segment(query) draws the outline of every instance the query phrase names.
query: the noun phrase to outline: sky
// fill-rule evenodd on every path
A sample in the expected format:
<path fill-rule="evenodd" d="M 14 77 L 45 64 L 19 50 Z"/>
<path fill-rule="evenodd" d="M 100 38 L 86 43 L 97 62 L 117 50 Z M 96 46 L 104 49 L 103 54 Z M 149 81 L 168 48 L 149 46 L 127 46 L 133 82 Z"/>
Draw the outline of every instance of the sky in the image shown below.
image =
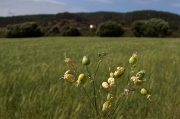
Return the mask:
<path fill-rule="evenodd" d="M 180 15 L 180 0 L 0 0 L 0 16 L 4 17 L 9 16 L 25 15 L 44 14 L 54 14 L 66 12 L 72 13 L 85 12 L 110 11 L 111 12 L 119 12 L 123 13 L 135 11 L 140 10 L 154 10 L 168 12 L 174 13 Z"/>

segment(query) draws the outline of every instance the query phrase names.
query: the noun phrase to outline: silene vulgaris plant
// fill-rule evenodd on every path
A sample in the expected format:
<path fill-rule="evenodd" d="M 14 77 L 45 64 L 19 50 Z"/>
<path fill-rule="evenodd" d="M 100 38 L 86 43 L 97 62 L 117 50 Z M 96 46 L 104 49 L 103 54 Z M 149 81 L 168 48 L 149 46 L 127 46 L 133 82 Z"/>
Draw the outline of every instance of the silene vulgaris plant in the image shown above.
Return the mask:
<path fill-rule="evenodd" d="M 90 59 L 88 56 L 84 55 L 82 59 L 82 65 L 84 65 L 85 66 L 87 71 L 84 73 L 85 72 L 78 73 L 76 70 L 75 65 L 72 59 L 66 57 L 66 53 L 64 62 L 71 68 L 69 70 L 65 71 L 64 76 L 60 79 L 64 79 L 75 84 L 77 88 L 82 88 L 86 95 L 88 99 L 96 113 L 94 118 L 106 119 L 113 118 L 113 116 L 115 112 L 119 106 L 122 100 L 127 96 L 133 91 L 137 91 L 137 93 L 140 93 L 150 101 L 151 101 L 150 97 L 151 97 L 146 88 L 143 87 L 143 83 L 147 82 L 146 81 L 145 76 L 145 70 L 141 70 L 137 72 L 134 71 L 138 61 L 137 53 L 133 53 L 131 57 L 129 59 L 130 71 L 128 75 L 129 75 L 127 79 L 127 85 L 124 86 L 124 90 L 122 90 L 122 94 L 115 95 L 112 90 L 114 88 L 118 88 L 116 85 L 116 81 L 119 77 L 121 79 L 123 74 L 125 73 L 125 68 L 121 66 L 114 67 L 114 71 L 110 66 L 109 69 L 109 77 L 100 84 L 97 84 L 97 82 L 96 75 L 100 67 L 100 65 L 102 61 L 102 57 L 106 57 L 106 53 L 99 53 L 98 56 L 99 56 L 99 60 L 97 64 L 97 68 L 95 69 L 95 73 L 92 75 L 89 70 Z M 99 90 L 106 90 L 107 94 L 106 100 L 101 104 L 97 103 Z M 91 81 L 92 87 L 91 85 L 93 97 L 88 94 L 84 85 L 85 81 L 86 83 L 87 81 Z M 101 109 L 98 108 L 99 105 L 101 105 Z M 100 88 L 97 87 L 102 87 Z"/>

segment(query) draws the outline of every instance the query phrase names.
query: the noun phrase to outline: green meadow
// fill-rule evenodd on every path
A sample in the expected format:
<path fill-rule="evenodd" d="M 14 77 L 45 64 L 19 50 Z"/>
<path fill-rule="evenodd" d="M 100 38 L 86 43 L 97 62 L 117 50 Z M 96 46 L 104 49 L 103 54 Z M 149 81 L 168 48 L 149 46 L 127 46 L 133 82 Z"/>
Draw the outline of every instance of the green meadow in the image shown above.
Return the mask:
<path fill-rule="evenodd" d="M 98 53 L 103 53 L 104 51 L 107 55 L 103 58 L 96 76 L 97 87 L 100 87 L 102 82 L 107 80 L 109 77 L 109 67 L 116 69 L 117 66 L 123 66 L 125 69 L 124 75 L 118 80 L 115 91 L 113 90 L 116 95 L 113 105 L 115 105 L 118 97 L 120 96 L 126 86 L 128 77 L 130 72 L 129 59 L 135 51 L 138 55 L 138 62 L 135 71 L 146 70 L 145 78 L 146 80 L 142 87 L 146 87 L 151 95 L 151 101 L 141 95 L 139 90 L 132 92 L 122 100 L 113 117 L 113 119 L 180 119 L 180 39 L 172 38 L 110 38 L 88 37 L 43 37 L 39 38 L 29 38 L 11 39 L 1 38 L 0 41 L 0 119 L 95 119 L 95 111 L 83 90 L 75 85 L 76 84 L 60 78 L 64 75 L 64 72 L 71 68 L 64 63 L 65 55 L 73 60 L 78 74 L 83 73 L 87 74 L 86 68 L 81 63 L 82 57 L 87 54 L 90 58 L 91 62 L 89 66 L 90 71 L 93 75 L 95 71 L 99 60 Z M 106 89 L 99 89 L 97 99 L 98 110 L 101 111 L 103 103 L 106 99 Z M 89 79 L 84 86 L 90 96 L 93 97 L 93 88 Z"/>

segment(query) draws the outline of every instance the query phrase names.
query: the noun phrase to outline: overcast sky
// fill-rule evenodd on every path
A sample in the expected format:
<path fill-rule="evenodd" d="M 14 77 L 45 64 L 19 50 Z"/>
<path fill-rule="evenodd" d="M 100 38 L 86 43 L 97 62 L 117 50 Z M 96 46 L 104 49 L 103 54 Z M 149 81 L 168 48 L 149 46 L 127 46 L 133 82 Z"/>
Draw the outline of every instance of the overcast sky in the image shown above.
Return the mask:
<path fill-rule="evenodd" d="M 65 12 L 89 12 L 104 11 L 125 12 L 129 12 L 139 10 L 151 10 L 164 11 L 173 13 L 178 14 L 180 15 L 180 0 L 0 0 L 0 16 L 8 16 L 36 14 L 55 14 Z"/>

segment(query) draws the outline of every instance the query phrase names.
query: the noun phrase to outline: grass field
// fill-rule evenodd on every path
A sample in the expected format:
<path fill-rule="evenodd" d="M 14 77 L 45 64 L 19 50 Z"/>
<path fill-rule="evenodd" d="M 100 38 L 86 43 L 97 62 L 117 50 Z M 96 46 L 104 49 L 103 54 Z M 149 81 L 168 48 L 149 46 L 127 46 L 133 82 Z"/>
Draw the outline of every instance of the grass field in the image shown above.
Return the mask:
<path fill-rule="evenodd" d="M 63 75 L 65 71 L 69 69 L 64 62 L 64 53 L 75 62 L 76 68 L 78 73 L 86 73 L 86 68 L 81 63 L 82 57 L 88 54 L 91 60 L 90 71 L 93 73 L 97 65 L 98 60 L 98 53 L 106 52 L 108 54 L 102 59 L 97 76 L 97 85 L 101 86 L 101 82 L 106 81 L 109 76 L 109 67 L 114 67 L 121 66 L 125 67 L 125 74 L 118 80 L 117 89 L 114 90 L 117 97 L 122 93 L 126 83 L 129 72 L 129 66 L 128 61 L 134 51 L 138 53 L 138 63 L 135 71 L 146 70 L 145 78 L 148 79 L 144 85 L 150 92 L 152 101 L 148 100 L 139 93 L 138 91 L 130 93 L 121 103 L 117 109 L 113 118 L 114 119 L 180 119 L 180 53 L 180 39 L 166 38 L 110 38 L 88 37 L 44 37 L 40 38 L 7 39 L 0 39 L 0 106 L 0 119 L 90 119 L 95 117 L 95 112 L 91 104 L 82 90 L 78 88 L 73 84 L 65 80 L 59 80 Z M 98 101 L 98 108 L 101 110 L 103 102 L 106 100 L 104 95 L 106 92 L 102 89 L 100 97 L 102 101 Z M 88 81 L 85 87 L 88 93 L 92 96 L 92 87 L 89 86 L 90 82 Z"/>

